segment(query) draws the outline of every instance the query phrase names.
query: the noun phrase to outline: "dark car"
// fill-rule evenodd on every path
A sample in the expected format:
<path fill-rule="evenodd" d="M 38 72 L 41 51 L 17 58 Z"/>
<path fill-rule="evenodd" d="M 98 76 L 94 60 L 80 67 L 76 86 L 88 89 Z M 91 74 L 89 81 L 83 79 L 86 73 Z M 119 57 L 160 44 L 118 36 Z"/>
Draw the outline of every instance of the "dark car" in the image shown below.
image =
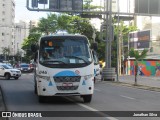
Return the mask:
<path fill-rule="evenodd" d="M 22 72 L 32 72 L 33 71 L 30 66 L 30 64 L 20 64 L 19 68 L 21 71 Z"/>

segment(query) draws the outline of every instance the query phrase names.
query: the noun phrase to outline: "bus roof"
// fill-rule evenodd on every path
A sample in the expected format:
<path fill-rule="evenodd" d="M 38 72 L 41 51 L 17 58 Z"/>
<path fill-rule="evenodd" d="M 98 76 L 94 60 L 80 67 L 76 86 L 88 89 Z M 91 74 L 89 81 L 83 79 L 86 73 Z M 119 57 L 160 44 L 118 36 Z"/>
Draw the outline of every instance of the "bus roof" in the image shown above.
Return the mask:
<path fill-rule="evenodd" d="M 74 34 L 62 33 L 58 33 L 60 34 L 47 35 L 41 37 L 41 38 L 48 37 L 52 37 L 56 36 L 59 37 L 57 36 L 62 37 L 68 36 L 72 37 L 76 36 L 81 37 L 86 37 L 86 36 L 78 34 Z"/>

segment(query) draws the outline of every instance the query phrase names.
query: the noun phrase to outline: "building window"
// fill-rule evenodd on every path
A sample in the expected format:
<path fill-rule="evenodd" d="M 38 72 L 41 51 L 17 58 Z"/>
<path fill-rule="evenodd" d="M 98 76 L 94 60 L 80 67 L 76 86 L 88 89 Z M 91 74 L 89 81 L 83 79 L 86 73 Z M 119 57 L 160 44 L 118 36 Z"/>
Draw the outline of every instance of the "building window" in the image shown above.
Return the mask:
<path fill-rule="evenodd" d="M 3 36 L 6 34 L 2 33 L 2 37 Z"/>
<path fill-rule="evenodd" d="M 5 11 L 2 11 L 2 14 L 5 15 Z"/>
<path fill-rule="evenodd" d="M 2 6 L 5 6 L 5 4 L 2 4 Z"/>
<path fill-rule="evenodd" d="M 15 6 L 15 4 L 16 3 L 12 2 L 12 5 Z"/>
<path fill-rule="evenodd" d="M 3 23 L 5 20 L 3 17 L 2 19 Z"/>

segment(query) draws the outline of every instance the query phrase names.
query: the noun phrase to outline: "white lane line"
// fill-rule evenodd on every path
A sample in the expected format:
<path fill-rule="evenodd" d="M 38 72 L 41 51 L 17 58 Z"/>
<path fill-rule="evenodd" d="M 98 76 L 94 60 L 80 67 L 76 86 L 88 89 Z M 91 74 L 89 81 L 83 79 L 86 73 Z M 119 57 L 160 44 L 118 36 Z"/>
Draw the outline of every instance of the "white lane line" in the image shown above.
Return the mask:
<path fill-rule="evenodd" d="M 31 73 L 29 74 L 21 74 L 24 75 L 34 75 Z"/>
<path fill-rule="evenodd" d="M 81 103 L 77 103 L 71 99 L 69 98 L 65 98 L 68 99 L 70 101 L 71 101 L 82 107 L 87 109 L 91 111 L 95 111 L 99 114 L 103 116 L 108 116 L 110 115 L 104 114 L 104 113 L 99 111 L 99 110 L 93 108 Z M 117 118 L 111 117 L 105 117 L 106 119 L 111 120 L 119 120 Z"/>
<path fill-rule="evenodd" d="M 78 103 L 77 102 L 78 105 L 87 109 L 91 111 L 97 111 L 100 115 L 105 116 L 107 115 L 101 112 L 98 111 L 100 110 L 95 109 L 84 104 Z M 110 120 L 119 120 L 113 117 L 104 117 Z M 109 116 L 109 115 L 108 114 L 108 116 Z"/>
<path fill-rule="evenodd" d="M 94 88 L 94 90 L 100 92 L 101 90 Z"/>
<path fill-rule="evenodd" d="M 129 99 L 133 99 L 132 100 L 136 98 L 134 98 L 122 95 L 119 96 Z"/>

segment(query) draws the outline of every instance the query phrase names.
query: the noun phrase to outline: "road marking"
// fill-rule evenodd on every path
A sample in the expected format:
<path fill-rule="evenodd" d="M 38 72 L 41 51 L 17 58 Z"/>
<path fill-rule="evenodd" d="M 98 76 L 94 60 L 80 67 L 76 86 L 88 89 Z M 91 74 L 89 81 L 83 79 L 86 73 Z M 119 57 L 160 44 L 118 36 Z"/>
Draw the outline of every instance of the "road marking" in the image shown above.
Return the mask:
<path fill-rule="evenodd" d="M 122 95 L 119 96 L 129 99 L 136 99 L 134 98 Z"/>
<path fill-rule="evenodd" d="M 95 89 L 93 90 L 100 92 L 101 90 L 93 88 Z"/>
<path fill-rule="evenodd" d="M 30 74 L 21 74 L 24 75 L 33 75 L 33 73 L 28 73 Z"/>
<path fill-rule="evenodd" d="M 94 111 L 103 116 L 110 116 L 108 117 L 103 117 L 109 120 L 117 120 L 119 119 L 115 118 L 103 113 L 104 112 L 100 112 L 99 110 L 93 108 L 81 103 L 77 103 L 71 99 L 69 98 L 64 97 L 66 98 L 66 99 L 72 102 L 73 102 L 78 105 L 91 111 Z"/>

